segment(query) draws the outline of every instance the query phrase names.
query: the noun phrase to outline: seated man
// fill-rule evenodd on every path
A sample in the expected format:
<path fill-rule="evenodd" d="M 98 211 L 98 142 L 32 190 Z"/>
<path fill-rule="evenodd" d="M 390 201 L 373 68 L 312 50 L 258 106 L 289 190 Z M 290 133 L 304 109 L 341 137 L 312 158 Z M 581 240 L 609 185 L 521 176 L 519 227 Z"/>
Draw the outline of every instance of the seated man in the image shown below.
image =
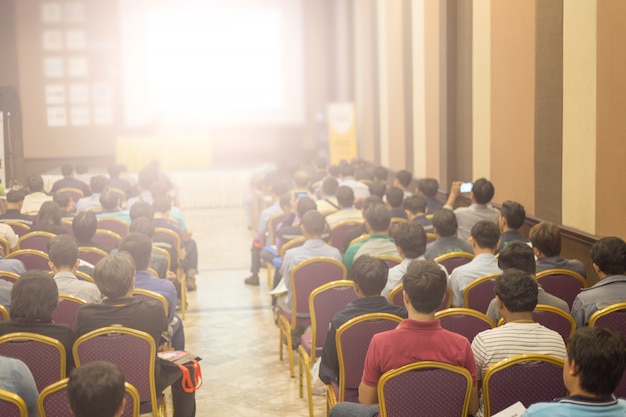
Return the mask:
<path fill-rule="evenodd" d="M 341 209 L 337 199 L 336 194 L 338 187 L 338 181 L 334 178 L 331 177 L 324 179 L 321 185 L 321 190 L 320 199 L 316 200 L 317 208 L 319 212 L 325 215 L 336 212 Z"/>
<path fill-rule="evenodd" d="M 403 208 L 404 196 L 403 190 L 398 187 L 392 186 L 393 187 L 388 187 L 385 194 L 385 198 L 387 206 L 390 211 L 392 218 L 399 218 L 408 219 L 407 214 Z"/>
<path fill-rule="evenodd" d="M 152 247 L 152 241 L 146 235 L 139 233 L 129 233 L 118 245 L 118 251 L 124 251 L 130 254 L 136 266 L 135 283 L 135 288 L 143 289 L 155 292 L 162 295 L 166 299 L 168 308 L 167 314 L 168 323 L 172 330 L 172 335 L 171 339 L 172 345 L 175 350 L 184 350 L 185 346 L 184 329 L 182 320 L 175 313 L 176 308 L 177 292 L 173 283 L 168 280 L 164 280 L 153 276 L 148 270 L 151 257 Z"/>
<path fill-rule="evenodd" d="M 77 212 L 87 211 L 86 210 L 100 207 L 100 198 L 101 194 L 105 191 L 108 186 L 108 178 L 102 175 L 92 176 L 90 180 L 90 185 L 92 192 L 91 196 L 84 197 L 78 200 L 76 204 Z"/>
<path fill-rule="evenodd" d="M 481 332 L 475 336 L 471 346 L 476 362 L 477 372 L 480 378 L 490 366 L 510 357 L 521 354 L 542 354 L 554 356 L 561 359 L 565 359 L 566 353 L 564 342 L 560 334 L 539 324 L 534 322 L 532 313 L 537 304 L 537 283 L 532 275 L 520 270 L 509 269 L 496 279 L 494 288 L 499 310 L 506 323 L 501 326 Z M 477 417 L 483 417 L 483 404 L 481 400 Z"/>
<path fill-rule="evenodd" d="M 446 290 L 446 278 L 442 270 L 433 261 L 416 261 L 411 263 L 403 279 L 405 305 L 409 316 L 396 329 L 376 334 L 371 340 L 365 361 L 362 379 L 359 389 L 359 403 L 341 402 L 331 410 L 330 417 L 356 416 L 373 417 L 378 415 L 378 406 L 374 405 L 378 402 L 377 385 L 380 378 L 386 371 L 419 361 L 435 361 L 466 368 L 472 376 L 473 384 L 468 413 L 474 414 L 478 407 L 476 366 L 469 342 L 465 337 L 442 328 L 438 319 L 435 319 L 435 311 L 442 299 Z"/>
<path fill-rule="evenodd" d="M 100 292 L 95 284 L 85 281 L 80 280 L 74 275 L 79 265 L 78 252 L 78 247 L 72 236 L 67 235 L 58 235 L 50 240 L 48 243 L 49 266 L 54 275 L 59 294 L 71 295 L 79 298 L 89 303 L 94 303 L 99 302 L 102 298 Z"/>
<path fill-rule="evenodd" d="M 355 201 L 362 201 L 369 196 L 369 189 L 367 185 L 359 181 L 354 178 L 354 167 L 349 164 L 345 164 L 340 167 L 340 175 L 341 179 L 339 182 L 340 187 L 343 186 L 348 186 L 353 190 L 354 196 Z"/>
<path fill-rule="evenodd" d="M 443 207 L 443 203 L 437 199 L 437 194 L 439 190 L 439 185 L 438 181 L 434 178 L 422 178 L 417 183 L 417 187 L 420 194 L 426 198 L 427 202 L 427 213 L 432 214 Z"/>
<path fill-rule="evenodd" d="M 424 256 L 428 260 L 433 260 L 442 255 L 450 253 L 459 252 L 474 253 L 470 243 L 457 237 L 458 226 L 455 213 L 450 210 L 440 210 L 435 211 L 432 219 L 433 225 L 433 231 L 436 237 L 435 241 L 428 244 Z"/>
<path fill-rule="evenodd" d="M 361 211 L 353 206 L 355 198 L 353 190 L 349 187 L 344 185 L 338 187 L 336 193 L 337 200 L 340 210 L 325 217 L 330 227 L 333 227 L 341 222 L 348 221 L 363 221 L 363 216 Z"/>
<path fill-rule="evenodd" d="M 15 221 L 20 222 L 26 224 L 30 226 L 33 224 L 33 217 L 21 213 L 21 209 L 23 205 L 25 194 L 23 191 L 17 190 L 9 190 L 6 196 L 6 200 L 7 206 L 6 210 L 4 214 L 0 214 L 0 221 Z"/>
<path fill-rule="evenodd" d="M 42 204 L 47 201 L 52 201 L 52 197 L 44 192 L 44 182 L 41 175 L 31 175 L 27 180 L 27 187 L 30 193 L 25 196 L 21 210 L 23 214 L 38 212 Z"/>
<path fill-rule="evenodd" d="M 85 364 L 79 368 L 74 369 L 70 375 L 67 387 L 67 395 L 70 407 L 75 417 L 118 417 L 122 414 L 125 404 L 125 380 L 122 371 L 115 365 L 109 362 L 96 361 Z"/>
<path fill-rule="evenodd" d="M 564 364 L 563 375 L 564 383 L 569 393 L 568 397 L 561 398 L 549 403 L 539 403 L 531 405 L 521 417 L 555 417 L 578 416 L 626 416 L 626 400 L 618 399 L 613 395 L 618 386 L 626 368 L 626 342 L 622 334 L 601 328 L 583 328 L 578 330 L 571 336 L 567 349 L 567 357 Z"/>
<path fill-rule="evenodd" d="M 152 252 L 150 266 L 152 268 L 157 272 L 159 278 L 164 279 L 167 277 L 169 272 L 174 280 L 176 277 L 174 273 L 168 270 L 167 266 L 168 262 L 167 255 L 155 249 L 154 243 L 152 246 Z M 130 234 L 135 232 L 144 234 L 152 241 L 154 234 L 154 227 L 152 221 L 145 217 L 139 217 L 131 222 L 130 227 Z"/>
<path fill-rule="evenodd" d="M 374 182 L 378 182 L 387 183 L 389 175 L 388 170 L 386 167 L 382 166 L 378 166 L 373 170 Z"/>
<path fill-rule="evenodd" d="M 605 237 L 594 243 L 591 249 L 591 258 L 593 262 L 593 266 L 600 280 L 596 284 L 589 288 L 582 289 L 573 302 L 571 314 L 575 321 L 578 328 L 586 326 L 592 314 L 603 308 L 616 303 L 626 301 L 626 277 L 624 273 L 626 269 L 626 243 L 619 237 Z"/>
<path fill-rule="evenodd" d="M 108 166 L 109 182 L 109 187 L 118 189 L 124 192 L 127 199 L 135 196 L 138 190 L 125 178 L 121 178 L 122 170 L 122 166 L 119 164 L 113 164 Z"/>
<path fill-rule="evenodd" d="M 412 173 L 407 170 L 398 170 L 393 182 L 393 185 L 402 189 L 405 198 L 412 196 L 413 194 L 409 189 L 410 184 L 412 180 Z"/>
<path fill-rule="evenodd" d="M 100 196 L 100 204 L 102 208 L 102 212 L 98 213 L 96 216 L 97 219 L 104 218 L 116 218 L 121 220 L 130 225 L 130 216 L 128 210 L 122 210 L 120 206 L 120 195 L 114 192 L 106 190 Z"/>
<path fill-rule="evenodd" d="M 135 266 L 131 256 L 125 252 L 119 252 L 108 256 L 95 265 L 94 278 L 98 287 L 105 298 L 101 303 L 93 304 L 84 304 L 79 308 L 76 325 L 78 336 L 83 335 L 93 330 L 117 324 L 148 333 L 153 339 L 156 345 L 160 345 L 161 335 L 166 331 L 168 326 L 166 316 L 161 305 L 132 297 L 134 287 Z M 177 365 L 171 362 L 157 357 L 155 364 L 155 381 L 157 394 L 162 393 L 167 387 L 171 386 L 175 417 L 193 417 L 195 413 L 195 392 L 188 393 L 184 391 L 182 384 L 182 372 Z"/>
<path fill-rule="evenodd" d="M 482 220 L 490 221 L 498 225 L 499 218 L 499 211 L 489 204 L 495 193 L 494 185 L 483 177 L 474 182 L 470 196 L 471 202 L 470 207 L 460 207 L 454 210 L 458 224 L 458 232 L 457 234 L 460 239 L 466 240 L 470 237 L 470 233 L 473 225 Z M 456 181 L 452 184 L 449 196 L 444 208 L 452 210 L 455 202 L 461 193 L 460 192 L 461 181 Z"/>
<path fill-rule="evenodd" d="M 387 281 L 388 268 L 383 261 L 364 254 L 355 261 L 348 277 L 355 283 L 355 289 L 358 298 L 347 305 L 333 316 L 324 345 L 322 353 L 319 374 L 321 380 L 327 385 L 332 381 L 338 382 L 339 368 L 336 346 L 336 330 L 347 321 L 363 314 L 374 313 L 387 313 L 396 315 L 403 318 L 407 318 L 407 313 L 405 309 L 391 304 L 380 294 Z"/>
<path fill-rule="evenodd" d="M 30 370 L 25 363 L 20 360 L 4 356 L 0 356 L 0 389 L 17 395 L 25 402 L 27 409 L 28 417 L 39 417 L 37 402 L 39 394 L 34 379 Z"/>
<path fill-rule="evenodd" d="M 511 242 L 517 241 L 527 243 L 529 240 L 519 232 L 519 228 L 523 226 L 525 219 L 525 209 L 520 203 L 508 200 L 502 204 L 499 217 L 500 237 L 499 245 L 496 252 L 498 253 L 507 245 Z"/>
<path fill-rule="evenodd" d="M 389 229 L 391 217 L 390 212 L 384 204 L 374 204 L 365 211 L 365 223 L 367 231 L 369 235 L 367 239 L 350 245 L 346 250 L 344 256 L 344 264 L 348 270 L 355 259 L 362 255 L 388 255 L 399 256 L 394 240 L 389 235 Z"/>
<path fill-rule="evenodd" d="M 53 194 L 53 202 L 57 203 L 61 210 L 61 219 L 72 219 L 75 215 L 75 203 L 69 194 L 61 191 L 58 191 Z"/>
<path fill-rule="evenodd" d="M 345 237 L 343 242 L 343 246 L 347 249 L 353 240 L 368 233 L 364 222 L 348 232 Z M 384 204 L 383 199 L 377 195 L 371 195 L 363 201 L 363 205 L 361 209 L 361 218 L 364 219 L 365 212 L 371 207 L 376 204 Z"/>
<path fill-rule="evenodd" d="M 535 276 L 535 263 L 532 249 L 527 245 L 521 242 L 513 242 L 504 248 L 498 257 L 498 266 L 504 271 L 510 269 L 514 269 L 521 270 Z M 567 313 L 570 311 L 567 302 L 545 291 L 538 282 L 538 291 L 537 304 L 546 305 L 557 308 Z M 496 297 L 489 304 L 486 314 L 497 324 L 501 317 Z"/>
<path fill-rule="evenodd" d="M 106 247 L 92 241 L 97 229 L 97 219 L 95 214 L 90 211 L 84 211 L 77 214 L 72 221 L 72 228 L 75 240 L 78 247 L 94 247 L 102 250 L 108 253 L 109 249 Z"/>
<path fill-rule="evenodd" d="M 385 196 L 387 189 L 387 184 L 385 183 L 376 181 L 369 184 L 370 196 L 375 196 L 380 197 L 381 200 L 385 198 Z"/>
<path fill-rule="evenodd" d="M 80 190 L 83 194 L 83 196 L 88 196 L 92 193 L 88 185 L 80 180 L 76 178 L 76 173 L 72 164 L 68 164 L 61 166 L 61 174 L 65 177 L 55 182 L 50 191 L 50 195 L 58 191 L 63 188 L 74 188 Z"/>
<path fill-rule="evenodd" d="M 554 224 L 545 222 L 541 222 L 530 228 L 529 237 L 536 259 L 537 273 L 541 272 L 548 269 L 566 269 L 577 273 L 586 279 L 586 271 L 582 261 L 575 259 L 567 259 L 561 256 L 561 237 L 560 228 Z"/>
<path fill-rule="evenodd" d="M 433 222 L 426 217 L 426 201 L 423 196 L 418 195 L 414 195 L 408 197 L 404 199 L 404 209 L 408 220 L 416 223 L 422 226 L 426 233 L 433 233 Z"/>
<path fill-rule="evenodd" d="M 463 298 L 463 291 L 468 284 L 477 279 L 487 275 L 498 274 L 501 272 L 495 254 L 495 250 L 497 246 L 499 238 L 499 232 L 498 227 L 495 223 L 488 221 L 478 221 L 472 228 L 470 242 L 475 257 L 468 263 L 454 269 L 450 275 L 449 284 L 452 290 L 452 307 L 463 307 L 464 303 Z"/>

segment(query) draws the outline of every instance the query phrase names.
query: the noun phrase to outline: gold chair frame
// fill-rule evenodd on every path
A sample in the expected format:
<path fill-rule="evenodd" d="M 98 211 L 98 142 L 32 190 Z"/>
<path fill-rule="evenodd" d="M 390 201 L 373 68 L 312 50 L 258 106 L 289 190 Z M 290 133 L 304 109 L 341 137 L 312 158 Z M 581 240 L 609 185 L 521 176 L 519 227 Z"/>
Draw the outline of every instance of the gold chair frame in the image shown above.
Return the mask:
<path fill-rule="evenodd" d="M 588 327 L 595 327 L 596 321 L 600 318 L 607 315 L 612 313 L 618 311 L 626 310 L 626 302 L 619 302 L 621 303 L 616 303 L 599 310 L 593 313 L 590 317 L 588 323 Z"/>
<path fill-rule="evenodd" d="M 28 412 L 27 407 L 25 401 L 21 397 L 14 393 L 4 390 L 0 389 L 0 400 L 14 404 L 17 407 L 20 417 L 28 417 Z M 44 415 L 39 417 L 45 417 Z"/>

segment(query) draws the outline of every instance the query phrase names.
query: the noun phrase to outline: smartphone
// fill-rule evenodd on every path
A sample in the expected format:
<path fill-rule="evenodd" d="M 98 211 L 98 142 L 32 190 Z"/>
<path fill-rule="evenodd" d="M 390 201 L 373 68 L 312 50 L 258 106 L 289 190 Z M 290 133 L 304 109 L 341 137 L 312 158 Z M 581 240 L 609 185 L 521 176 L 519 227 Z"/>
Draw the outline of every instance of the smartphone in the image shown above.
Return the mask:
<path fill-rule="evenodd" d="M 460 187 L 460 192 L 463 193 L 467 193 L 471 192 L 473 187 L 473 183 L 471 182 L 463 182 Z"/>
<path fill-rule="evenodd" d="M 294 195 L 295 199 L 299 199 L 308 195 L 308 193 L 304 191 L 302 192 L 295 192 Z"/>

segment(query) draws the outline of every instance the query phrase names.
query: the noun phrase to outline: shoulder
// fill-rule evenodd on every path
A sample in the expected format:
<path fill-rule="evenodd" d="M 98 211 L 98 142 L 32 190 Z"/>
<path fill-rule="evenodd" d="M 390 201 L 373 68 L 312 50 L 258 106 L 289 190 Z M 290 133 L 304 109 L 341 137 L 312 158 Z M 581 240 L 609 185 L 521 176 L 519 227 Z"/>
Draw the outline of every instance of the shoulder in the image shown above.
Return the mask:
<path fill-rule="evenodd" d="M 541 402 L 539 403 L 533 404 L 527 409 L 523 415 L 529 417 L 534 416 L 538 417 L 545 416 L 550 416 L 552 417 L 560 415 L 555 413 L 567 405 L 556 402 Z"/>

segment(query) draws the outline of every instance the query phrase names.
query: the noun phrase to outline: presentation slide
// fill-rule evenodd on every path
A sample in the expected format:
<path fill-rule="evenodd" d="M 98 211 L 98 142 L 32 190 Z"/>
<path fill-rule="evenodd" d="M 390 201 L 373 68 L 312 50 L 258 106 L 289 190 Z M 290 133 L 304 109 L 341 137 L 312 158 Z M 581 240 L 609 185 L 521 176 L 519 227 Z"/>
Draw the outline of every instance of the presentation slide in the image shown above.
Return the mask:
<path fill-rule="evenodd" d="M 205 128 L 254 125 L 287 125 L 303 123 L 304 102 L 301 0 L 173 0 L 119 0 L 121 18 L 124 104 L 124 124 L 129 127 L 157 126 L 179 128 Z"/>

